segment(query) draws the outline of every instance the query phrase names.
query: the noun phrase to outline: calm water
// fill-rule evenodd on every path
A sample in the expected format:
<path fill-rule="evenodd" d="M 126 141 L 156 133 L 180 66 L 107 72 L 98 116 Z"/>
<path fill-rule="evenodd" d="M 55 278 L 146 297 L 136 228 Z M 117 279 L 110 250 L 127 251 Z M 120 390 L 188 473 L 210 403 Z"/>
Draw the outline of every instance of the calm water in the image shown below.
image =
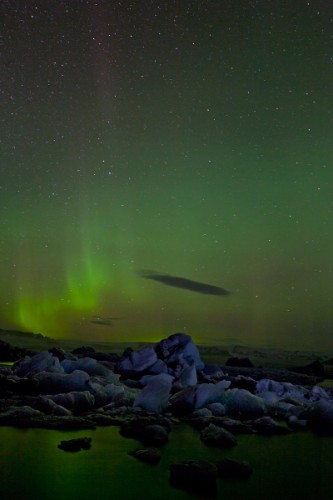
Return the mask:
<path fill-rule="evenodd" d="M 220 479 L 218 483 L 218 498 L 227 500 L 242 499 L 317 499 L 331 499 L 333 491 L 333 438 L 318 437 L 308 432 L 279 437 L 238 436 L 238 445 L 230 451 L 207 448 L 200 441 L 198 432 L 187 426 L 181 425 L 173 429 L 169 442 L 162 450 L 162 460 L 158 466 L 150 466 L 142 463 L 127 454 L 139 446 L 137 441 L 121 437 L 117 427 L 98 428 L 94 431 L 64 432 L 36 429 L 22 430 L 0 426 L 0 463 L 1 497 L 7 500 L 27 498 L 42 499 L 75 499 L 90 500 L 94 498 L 103 499 L 184 499 L 193 497 L 183 491 L 171 488 L 168 483 L 170 463 L 191 459 L 204 459 L 212 461 L 224 456 L 248 460 L 254 468 L 252 478 L 245 480 Z M 84 436 L 92 436 L 92 450 L 72 454 L 57 449 L 60 440 Z"/>

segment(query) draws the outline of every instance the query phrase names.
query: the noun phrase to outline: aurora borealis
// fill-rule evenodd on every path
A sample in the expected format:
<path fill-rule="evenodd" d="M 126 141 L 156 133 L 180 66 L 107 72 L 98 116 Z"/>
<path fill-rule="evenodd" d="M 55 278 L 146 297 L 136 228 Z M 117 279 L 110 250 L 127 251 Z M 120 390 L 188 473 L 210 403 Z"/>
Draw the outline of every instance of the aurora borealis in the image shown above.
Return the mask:
<path fill-rule="evenodd" d="M 216 343 L 231 338 L 243 343 L 280 345 L 298 349 L 333 347 L 333 173 L 332 122 L 333 8 L 327 0 L 294 2 L 242 0 L 123 1 L 83 0 L 3 0 L 1 9 L 3 18 L 0 204 L 0 327 L 31 331 L 57 338 L 76 338 L 123 342 L 135 340 L 155 341 L 178 331 L 189 333 L 196 341 Z M 198 293 L 139 275 L 145 269 L 155 275 L 177 277 L 230 291 L 228 296 Z"/>

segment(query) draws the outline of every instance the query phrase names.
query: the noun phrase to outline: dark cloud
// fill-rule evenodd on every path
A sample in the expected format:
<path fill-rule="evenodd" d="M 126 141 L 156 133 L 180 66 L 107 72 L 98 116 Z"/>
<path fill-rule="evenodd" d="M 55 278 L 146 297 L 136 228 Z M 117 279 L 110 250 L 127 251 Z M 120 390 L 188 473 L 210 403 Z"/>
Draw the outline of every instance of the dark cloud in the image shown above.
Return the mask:
<path fill-rule="evenodd" d="M 92 320 L 91 319 L 91 323 L 96 324 L 107 326 L 113 326 L 113 322 L 116 320 L 122 319 L 121 318 L 115 317 L 105 318 L 98 316 L 94 316 Z"/>
<path fill-rule="evenodd" d="M 208 284 L 196 281 L 191 280 L 186 278 L 174 276 L 166 274 L 160 274 L 153 271 L 141 271 L 137 274 L 144 278 L 159 282 L 166 285 L 189 290 L 195 292 L 199 293 L 220 296 L 225 296 L 230 294 L 230 292 L 223 288 Z"/>

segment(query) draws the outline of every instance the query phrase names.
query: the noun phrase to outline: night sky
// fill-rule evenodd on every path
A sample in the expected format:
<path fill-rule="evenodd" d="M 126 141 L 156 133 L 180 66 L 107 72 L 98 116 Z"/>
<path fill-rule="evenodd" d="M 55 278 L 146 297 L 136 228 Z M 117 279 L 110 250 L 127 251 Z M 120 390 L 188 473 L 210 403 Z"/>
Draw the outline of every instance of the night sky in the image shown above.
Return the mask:
<path fill-rule="evenodd" d="M 154 342 L 175 332 L 188 332 L 197 342 L 216 343 L 226 340 L 250 344 L 278 345 L 295 348 L 333 349 L 333 149 L 332 145 L 333 5 L 328 0 L 214 0 L 108 0 L 6 0 L 2 1 L 0 223 L 0 328 L 20 329 L 59 338 L 76 338 L 122 342 L 138 340 Z"/>

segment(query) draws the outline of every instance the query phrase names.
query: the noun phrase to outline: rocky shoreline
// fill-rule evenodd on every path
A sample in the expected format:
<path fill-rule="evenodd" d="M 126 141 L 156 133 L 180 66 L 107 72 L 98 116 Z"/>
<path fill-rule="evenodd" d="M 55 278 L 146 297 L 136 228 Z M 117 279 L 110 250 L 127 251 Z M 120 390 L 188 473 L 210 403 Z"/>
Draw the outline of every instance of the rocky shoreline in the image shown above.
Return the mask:
<path fill-rule="evenodd" d="M 314 375 L 262 368 L 208 365 L 203 363 L 198 349 L 188 334 L 174 334 L 151 347 L 145 347 L 138 351 L 126 349 L 122 356 L 115 354 L 98 352 L 86 346 L 70 352 L 55 348 L 22 358 L 11 367 L 0 366 L 0 425 L 28 428 L 33 427 L 62 430 L 93 429 L 99 426 L 118 425 L 123 436 L 137 439 L 144 447 L 132 453 L 134 457 L 151 464 L 158 464 L 160 457 L 159 448 L 165 444 L 174 425 L 185 422 L 199 431 L 200 438 L 205 445 L 227 449 L 237 445 L 237 434 L 283 435 L 300 430 L 306 430 L 333 434 L 333 389 L 324 389 L 317 385 L 320 378 Z M 218 474 L 250 474 L 248 465 L 227 463 L 209 468 L 206 463 L 188 462 L 171 468 L 170 483 L 178 487 L 188 489 L 196 482 L 194 477 L 210 477 L 213 484 Z M 82 442 L 76 443 L 71 441 L 67 448 L 70 452 L 85 449 Z M 62 449 L 66 449 L 66 442 L 62 442 Z"/>

